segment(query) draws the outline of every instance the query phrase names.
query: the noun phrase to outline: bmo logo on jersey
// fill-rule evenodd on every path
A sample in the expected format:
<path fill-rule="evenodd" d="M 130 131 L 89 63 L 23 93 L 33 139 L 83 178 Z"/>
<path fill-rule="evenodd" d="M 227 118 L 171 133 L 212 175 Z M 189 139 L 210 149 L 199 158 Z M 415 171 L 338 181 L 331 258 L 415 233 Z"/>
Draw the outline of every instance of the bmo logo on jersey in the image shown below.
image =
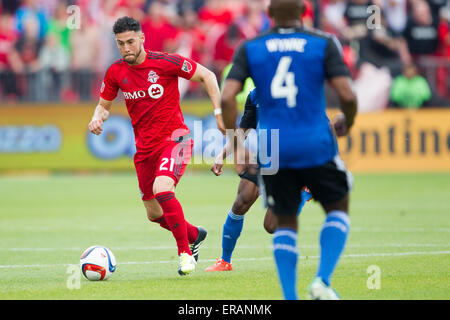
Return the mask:
<path fill-rule="evenodd" d="M 123 92 L 125 99 L 135 99 L 144 98 L 146 95 L 146 91 L 144 90 L 138 90 L 140 91 L 128 92 Z"/>
<path fill-rule="evenodd" d="M 148 89 L 147 91 L 143 90 L 140 90 L 132 92 L 123 92 L 125 99 L 130 99 L 134 100 L 136 99 L 145 98 L 148 92 L 148 94 L 151 98 L 156 99 L 161 98 L 164 92 L 164 88 L 161 85 L 157 84 L 152 84 Z"/>

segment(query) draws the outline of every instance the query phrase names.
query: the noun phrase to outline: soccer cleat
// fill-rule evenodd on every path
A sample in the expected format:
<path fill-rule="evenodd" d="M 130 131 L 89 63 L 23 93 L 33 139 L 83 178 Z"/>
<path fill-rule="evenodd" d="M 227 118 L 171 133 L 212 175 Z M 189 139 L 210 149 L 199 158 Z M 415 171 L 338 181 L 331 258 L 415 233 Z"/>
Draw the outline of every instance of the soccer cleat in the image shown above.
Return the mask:
<path fill-rule="evenodd" d="M 193 256 L 184 252 L 180 254 L 180 260 L 178 272 L 181 275 L 186 275 L 194 271 L 196 266 L 196 262 Z"/>
<path fill-rule="evenodd" d="M 227 262 L 222 259 L 217 259 L 217 262 L 213 265 L 205 269 L 206 272 L 217 271 L 233 271 L 232 264 Z"/>
<path fill-rule="evenodd" d="M 198 235 L 197 238 L 194 243 L 190 244 L 190 249 L 195 260 L 195 261 L 199 261 L 198 260 L 199 253 L 198 253 L 200 245 L 202 244 L 205 239 L 207 235 L 207 230 L 200 226 L 197 227 L 198 231 Z"/>
<path fill-rule="evenodd" d="M 316 277 L 311 283 L 308 289 L 308 293 L 307 298 L 311 300 L 340 300 L 340 298 L 336 292 L 331 287 L 326 285 L 319 277 Z"/>

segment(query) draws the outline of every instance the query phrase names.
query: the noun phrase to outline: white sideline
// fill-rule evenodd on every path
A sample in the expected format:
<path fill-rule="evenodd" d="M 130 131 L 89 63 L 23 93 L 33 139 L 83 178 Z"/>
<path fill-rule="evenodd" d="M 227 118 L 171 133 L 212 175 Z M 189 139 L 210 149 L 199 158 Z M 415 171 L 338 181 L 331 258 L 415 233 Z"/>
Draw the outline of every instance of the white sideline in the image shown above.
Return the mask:
<path fill-rule="evenodd" d="M 402 244 L 396 243 L 394 244 L 347 244 L 345 248 L 356 248 L 379 247 L 417 247 L 421 248 L 430 247 L 450 247 L 450 243 L 426 243 L 422 244 L 420 243 L 416 243 Z M 82 252 L 86 248 L 78 247 L 60 247 L 62 248 L 54 247 L 43 248 L 35 247 L 23 247 L 11 248 L 5 247 L 7 248 L 0 248 L 0 251 L 22 252 L 26 252 L 28 251 L 33 252 L 56 251 L 78 251 Z M 143 246 L 139 247 L 110 247 L 115 251 L 131 251 L 150 250 L 148 251 L 157 250 L 169 250 L 175 248 L 172 246 Z M 239 245 L 238 249 L 266 249 L 270 248 L 269 245 L 261 246 Z M 318 244 L 301 244 L 300 242 L 299 247 L 300 249 L 305 248 L 319 248 Z M 202 249 L 217 249 L 217 247 L 202 246 Z"/>
<path fill-rule="evenodd" d="M 374 257 L 404 256 L 417 255 L 433 255 L 450 254 L 450 251 L 431 251 L 427 252 L 405 252 L 383 253 L 354 254 L 346 254 L 341 257 L 343 258 L 351 258 Z M 38 268 L 61 267 L 66 267 L 75 264 L 36 264 L 32 265 L 0 265 L 0 269 L 27 268 Z M 137 261 L 121 262 L 117 265 L 133 265 L 158 264 L 177 263 L 177 260 L 169 260 L 167 261 Z M 260 258 L 238 258 L 232 260 L 234 261 L 257 261 L 272 260 L 274 257 L 262 257 Z M 320 256 L 301 256 L 300 259 L 303 260 L 314 259 L 318 259 Z M 215 262 L 217 259 L 206 259 L 201 262 Z"/>
<path fill-rule="evenodd" d="M 371 227 L 352 227 L 350 232 L 383 232 L 406 233 L 414 233 L 416 232 L 425 233 L 429 232 L 434 233 L 439 232 L 446 233 L 450 233 L 450 228 L 446 227 L 439 227 L 425 228 L 421 227 L 401 228 L 372 227 Z M 2 231 L 6 232 L 11 231 L 50 231 L 54 230 L 51 226 L 25 226 L 21 227 L 13 226 L 15 227 L 0 226 L 0 232 Z M 76 228 L 76 231 L 94 231 L 105 230 L 105 227 L 93 226 L 86 226 L 82 227 Z M 128 227 L 118 226 L 116 227 L 108 227 L 108 230 L 113 231 L 126 231 L 131 232 L 138 229 L 133 229 Z M 299 228 L 301 232 L 317 232 L 321 227 L 303 226 Z"/>

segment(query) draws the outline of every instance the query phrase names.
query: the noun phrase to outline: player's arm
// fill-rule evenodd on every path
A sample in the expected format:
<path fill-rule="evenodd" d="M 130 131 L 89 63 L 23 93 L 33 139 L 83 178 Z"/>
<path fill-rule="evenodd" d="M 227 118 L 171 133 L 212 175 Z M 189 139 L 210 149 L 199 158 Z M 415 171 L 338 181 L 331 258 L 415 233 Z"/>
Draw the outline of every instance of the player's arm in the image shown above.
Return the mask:
<path fill-rule="evenodd" d="M 92 118 L 88 126 L 89 130 L 94 134 L 99 135 L 103 131 L 102 128 L 103 122 L 107 120 L 109 116 L 112 104 L 112 101 L 116 98 L 119 88 L 115 76 L 116 72 L 113 64 L 107 71 L 106 73 L 100 89 L 100 98 L 98 103 L 96 107 Z"/>
<path fill-rule="evenodd" d="M 254 168 L 250 168 L 249 163 L 249 154 L 244 145 L 245 135 L 243 130 L 235 130 L 238 113 L 238 109 L 237 104 L 236 97 L 240 91 L 241 92 L 246 79 L 250 76 L 247 59 L 246 48 L 246 43 L 244 42 L 237 50 L 233 59 L 233 65 L 225 81 L 221 101 L 222 114 L 227 134 L 232 142 L 235 160 L 235 168 L 238 173 L 242 173 L 244 171 L 254 171 Z M 245 158 L 241 159 L 242 155 Z"/>
<path fill-rule="evenodd" d="M 220 91 L 217 79 L 214 73 L 202 65 L 197 63 L 197 67 L 194 74 L 191 79 L 192 81 L 201 82 L 205 89 L 212 102 L 214 110 L 214 114 L 216 118 L 217 128 L 225 135 L 225 128 L 222 117 L 222 112 L 220 104 Z"/>
<path fill-rule="evenodd" d="M 214 164 L 212 165 L 210 170 L 217 176 L 221 175 L 223 171 L 222 169 L 223 167 L 224 161 L 227 156 L 233 152 L 233 149 L 229 139 L 228 139 L 224 147 L 220 153 L 219 153 L 215 159 Z"/>
<path fill-rule="evenodd" d="M 94 134 L 99 135 L 101 134 L 103 130 L 102 127 L 103 123 L 108 119 L 110 112 L 112 104 L 112 101 L 109 101 L 102 98 L 100 98 L 98 104 L 95 109 L 93 116 L 89 124 L 88 125 L 89 130 Z"/>
<path fill-rule="evenodd" d="M 243 143 L 244 139 L 238 139 L 239 133 L 243 133 L 243 130 L 236 130 L 236 123 L 238 115 L 238 110 L 236 98 L 237 94 L 242 91 L 243 84 L 241 81 L 233 79 L 228 78 L 225 83 L 222 95 L 221 104 L 223 119 L 226 130 L 227 128 L 228 139 L 231 144 L 232 142 L 233 151 L 236 156 L 238 148 L 244 148 Z"/>
<path fill-rule="evenodd" d="M 234 55 L 232 66 L 224 82 L 222 93 L 221 105 L 223 118 L 226 129 L 235 129 L 238 114 L 238 110 L 236 96 L 242 91 L 243 85 L 250 75 L 247 58 L 246 48 L 246 44 L 245 42 L 239 46 Z"/>
<path fill-rule="evenodd" d="M 338 77 L 330 78 L 330 84 L 336 91 L 339 97 L 340 103 L 340 108 L 344 114 L 337 118 L 334 124 L 335 129 L 337 136 L 343 136 L 347 134 L 352 126 L 353 126 L 355 117 L 357 113 L 357 99 L 355 91 L 354 91 L 351 78 L 346 76 L 342 76 Z"/>
<path fill-rule="evenodd" d="M 222 95 L 221 104 L 223 121 L 226 129 L 236 129 L 236 123 L 238 115 L 238 110 L 236 98 L 237 94 L 241 91 L 243 87 L 243 83 L 241 81 L 233 79 L 226 79 Z"/>
<path fill-rule="evenodd" d="M 347 134 L 352 126 L 357 112 L 357 97 L 353 87 L 350 73 L 346 65 L 343 60 L 342 52 L 342 48 L 336 37 L 333 36 L 329 38 L 325 56 L 325 72 L 330 84 L 337 92 L 340 102 L 340 107 L 343 113 L 334 121 L 334 126 L 337 136 L 343 136 Z"/>
<path fill-rule="evenodd" d="M 247 96 L 244 109 L 244 112 L 240 121 L 239 128 L 245 132 L 245 139 L 249 131 L 247 130 L 251 129 L 256 129 L 257 124 L 257 120 L 256 116 L 257 108 L 256 104 L 252 100 L 252 95 L 255 91 L 251 91 Z M 218 156 L 216 157 L 215 162 L 211 168 L 211 171 L 218 176 L 222 173 L 223 162 L 227 156 L 233 153 L 233 148 L 231 143 L 231 139 L 228 139 L 226 144 Z"/>

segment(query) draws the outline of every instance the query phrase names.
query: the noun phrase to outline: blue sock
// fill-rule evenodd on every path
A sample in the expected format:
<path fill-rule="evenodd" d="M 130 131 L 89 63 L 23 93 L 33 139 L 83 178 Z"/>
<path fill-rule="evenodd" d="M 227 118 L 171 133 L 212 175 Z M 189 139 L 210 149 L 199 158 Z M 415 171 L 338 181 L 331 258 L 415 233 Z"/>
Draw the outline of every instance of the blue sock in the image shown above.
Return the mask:
<path fill-rule="evenodd" d="M 231 257 L 235 247 L 237 240 L 239 237 L 243 228 L 243 224 L 245 215 L 236 215 L 230 210 L 228 214 L 227 218 L 223 227 L 222 240 L 222 259 L 227 262 L 231 264 Z"/>
<path fill-rule="evenodd" d="M 273 239 L 273 251 L 279 279 L 285 300 L 297 300 L 297 263 L 298 255 L 296 241 L 297 243 L 297 234 L 294 230 L 286 228 L 279 228 L 274 232 Z"/>
<path fill-rule="evenodd" d="M 312 194 L 309 192 L 305 190 L 302 190 L 301 193 L 301 202 L 299 206 L 299 208 L 297 214 L 299 216 L 306 202 L 310 200 L 312 198 Z"/>
<path fill-rule="evenodd" d="M 348 215 L 344 212 L 335 210 L 337 211 L 330 211 L 327 216 L 322 228 L 320 236 L 320 248 L 321 246 L 320 261 L 317 276 L 321 278 L 326 285 L 330 285 L 332 274 L 336 267 L 341 254 L 344 249 L 350 226 L 350 220 Z"/>

